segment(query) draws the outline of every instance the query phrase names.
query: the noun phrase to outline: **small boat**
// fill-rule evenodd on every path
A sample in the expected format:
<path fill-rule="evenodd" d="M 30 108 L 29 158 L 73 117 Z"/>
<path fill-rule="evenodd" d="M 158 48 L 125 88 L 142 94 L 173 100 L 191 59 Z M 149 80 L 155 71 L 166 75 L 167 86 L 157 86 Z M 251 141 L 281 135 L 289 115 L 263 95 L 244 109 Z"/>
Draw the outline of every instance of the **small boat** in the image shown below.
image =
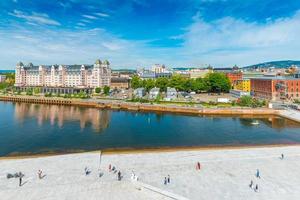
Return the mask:
<path fill-rule="evenodd" d="M 259 124 L 258 120 L 256 120 L 250 123 L 253 125 L 259 125 Z"/>

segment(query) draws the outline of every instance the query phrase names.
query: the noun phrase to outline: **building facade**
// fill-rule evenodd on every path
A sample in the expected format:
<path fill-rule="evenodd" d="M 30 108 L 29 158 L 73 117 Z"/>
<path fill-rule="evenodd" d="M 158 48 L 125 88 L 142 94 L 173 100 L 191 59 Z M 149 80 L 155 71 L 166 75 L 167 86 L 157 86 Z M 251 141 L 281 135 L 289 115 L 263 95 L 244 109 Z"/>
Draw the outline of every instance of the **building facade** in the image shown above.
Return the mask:
<path fill-rule="evenodd" d="M 130 85 L 129 84 L 129 78 L 117 77 L 112 77 L 111 80 L 111 88 L 116 89 L 128 89 Z"/>
<path fill-rule="evenodd" d="M 38 66 L 34 66 L 31 62 L 25 67 L 22 62 L 18 63 L 15 70 L 15 87 L 37 87 L 60 88 L 93 88 L 106 86 L 110 86 L 111 74 L 110 64 L 107 60 L 102 63 L 98 58 L 94 65 L 73 65 L 65 66 L 67 65 Z"/>
<path fill-rule="evenodd" d="M 242 80 L 236 80 L 234 84 L 234 89 L 237 90 L 248 92 L 252 91 L 251 90 L 251 86 L 250 88 L 251 82 L 250 84 L 250 79 L 244 79 Z"/>
<path fill-rule="evenodd" d="M 191 69 L 188 71 L 190 75 L 190 78 L 194 79 L 199 78 L 203 78 L 207 76 L 208 74 L 213 72 L 213 70 L 209 69 Z"/>
<path fill-rule="evenodd" d="M 233 86 L 237 80 L 241 80 L 243 79 L 243 75 L 242 72 L 227 72 L 229 73 L 225 73 L 228 78 L 230 81 Z"/>
<path fill-rule="evenodd" d="M 287 100 L 296 99 L 300 99 L 300 79 L 295 76 L 293 77 L 273 77 L 255 78 L 251 79 L 251 93 L 252 93 L 254 97 L 262 98 L 272 100 L 280 100 L 289 99 Z"/>
<path fill-rule="evenodd" d="M 156 64 L 152 66 L 152 71 L 156 73 L 165 73 L 167 71 L 165 65 L 157 64 Z"/>
<path fill-rule="evenodd" d="M 1 74 L 0 75 L 0 83 L 5 82 L 6 78 L 6 76 Z"/>

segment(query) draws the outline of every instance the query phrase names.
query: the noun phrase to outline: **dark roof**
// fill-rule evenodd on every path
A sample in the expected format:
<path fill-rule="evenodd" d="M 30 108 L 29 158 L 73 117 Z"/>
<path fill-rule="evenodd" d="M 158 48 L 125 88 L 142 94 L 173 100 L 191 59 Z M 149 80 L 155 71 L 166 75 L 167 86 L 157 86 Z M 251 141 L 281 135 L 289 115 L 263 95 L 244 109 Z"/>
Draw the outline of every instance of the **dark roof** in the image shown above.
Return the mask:
<path fill-rule="evenodd" d="M 111 83 L 125 83 L 129 82 L 129 79 L 128 78 L 120 77 L 112 77 L 111 79 Z"/>

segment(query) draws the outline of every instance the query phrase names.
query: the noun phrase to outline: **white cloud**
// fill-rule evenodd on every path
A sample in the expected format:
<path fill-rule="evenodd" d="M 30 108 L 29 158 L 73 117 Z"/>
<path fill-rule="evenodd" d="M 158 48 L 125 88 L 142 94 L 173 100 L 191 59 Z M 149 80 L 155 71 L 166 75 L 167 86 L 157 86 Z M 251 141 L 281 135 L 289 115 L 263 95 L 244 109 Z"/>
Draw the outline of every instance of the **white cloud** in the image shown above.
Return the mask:
<path fill-rule="evenodd" d="M 123 48 L 120 44 L 116 43 L 108 42 L 103 42 L 102 45 L 108 49 L 114 51 L 119 50 Z"/>
<path fill-rule="evenodd" d="M 97 12 L 99 13 L 93 13 L 96 15 L 102 17 L 107 17 L 111 16 L 105 13 Z"/>
<path fill-rule="evenodd" d="M 19 18 L 24 19 L 28 22 L 41 24 L 44 25 L 54 25 L 59 26 L 60 24 L 59 22 L 54 20 L 50 18 L 47 14 L 41 13 L 32 12 L 31 14 L 28 14 L 24 12 L 18 10 L 14 10 L 13 13 L 8 13 L 12 16 Z"/>
<path fill-rule="evenodd" d="M 94 20 L 95 19 L 99 19 L 97 17 L 90 15 L 82 15 L 83 17 Z"/>
<path fill-rule="evenodd" d="M 223 66 L 237 64 L 242 65 L 255 64 L 256 62 L 285 59 L 300 59 L 300 55 L 296 53 L 300 47 L 300 41 L 298 38 L 298 34 L 300 31 L 300 12 L 297 12 L 294 16 L 286 18 L 279 19 L 262 24 L 263 23 L 248 22 L 238 19 L 227 17 L 210 22 L 206 22 L 198 15 L 194 17 L 194 23 L 187 28 L 187 33 L 182 37 L 184 41 L 183 49 L 184 53 L 182 55 L 187 57 L 190 63 L 204 62 Z"/>
<path fill-rule="evenodd" d="M 112 35 L 100 28 L 88 30 L 64 31 L 56 31 L 52 30 L 44 31 L 31 31 L 20 28 L 15 30 L 6 31 L 0 29 L 0 53 L 0 59 L 4 62 L 2 66 L 6 66 L 12 69 L 18 61 L 22 61 L 25 63 L 33 62 L 35 64 L 72 64 L 93 63 L 97 58 L 110 60 L 113 67 L 117 66 L 128 67 L 134 67 L 138 65 L 144 65 L 147 63 L 153 63 L 149 61 L 151 58 L 141 55 L 143 49 L 146 49 L 144 42 L 129 41 L 121 39 Z"/>
<path fill-rule="evenodd" d="M 90 20 L 82 19 L 81 18 L 80 22 L 88 23 L 92 23 Z"/>
<path fill-rule="evenodd" d="M 87 25 L 81 22 L 80 22 L 76 24 L 79 26 L 85 26 Z"/>
<path fill-rule="evenodd" d="M 207 22 L 198 15 L 193 18 L 193 23 L 184 29 L 186 32 L 178 36 L 173 36 L 168 39 L 184 41 L 181 47 L 165 48 L 149 45 L 150 41 L 145 41 L 125 40 L 100 28 L 88 30 L 85 24 L 92 22 L 87 19 L 82 19 L 76 24 L 79 29 L 70 31 L 62 30 L 35 30 L 22 26 L 8 30 L 0 29 L 0 60 L 6 63 L 0 63 L 12 68 L 19 60 L 36 64 L 54 64 L 93 63 L 96 58 L 107 59 L 111 61 L 113 67 L 127 67 L 150 66 L 154 63 L 163 63 L 169 66 L 177 67 L 180 66 L 199 66 L 205 64 L 228 67 L 237 64 L 241 66 L 267 61 L 275 60 L 296 59 L 300 60 L 300 40 L 297 38 L 300 31 L 300 11 L 293 16 L 279 19 L 274 21 L 269 20 L 265 23 L 248 22 L 243 20 L 227 17 L 213 21 Z M 29 16 L 38 16 L 44 18 L 48 18 L 47 14 L 33 13 Z M 19 11 L 15 11 L 13 15 L 23 16 L 27 15 Z M 39 22 L 32 20 L 28 20 L 27 23 L 39 24 Z"/>

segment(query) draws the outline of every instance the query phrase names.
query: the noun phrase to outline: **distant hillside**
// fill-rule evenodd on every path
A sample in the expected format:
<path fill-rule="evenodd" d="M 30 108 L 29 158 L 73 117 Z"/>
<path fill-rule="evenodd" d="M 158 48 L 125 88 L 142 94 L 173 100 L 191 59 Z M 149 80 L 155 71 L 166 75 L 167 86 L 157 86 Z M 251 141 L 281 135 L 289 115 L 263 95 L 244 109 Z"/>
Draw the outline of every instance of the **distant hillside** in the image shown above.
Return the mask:
<path fill-rule="evenodd" d="M 13 70 L 0 70 L 0 74 L 9 73 L 15 73 L 15 71 Z"/>
<path fill-rule="evenodd" d="M 248 66 L 244 67 L 245 68 L 253 69 L 260 68 L 267 68 L 271 67 L 278 68 L 287 68 L 291 66 L 291 65 L 295 65 L 299 67 L 300 67 L 300 61 L 286 60 L 284 61 L 274 61 L 262 63 Z"/>

